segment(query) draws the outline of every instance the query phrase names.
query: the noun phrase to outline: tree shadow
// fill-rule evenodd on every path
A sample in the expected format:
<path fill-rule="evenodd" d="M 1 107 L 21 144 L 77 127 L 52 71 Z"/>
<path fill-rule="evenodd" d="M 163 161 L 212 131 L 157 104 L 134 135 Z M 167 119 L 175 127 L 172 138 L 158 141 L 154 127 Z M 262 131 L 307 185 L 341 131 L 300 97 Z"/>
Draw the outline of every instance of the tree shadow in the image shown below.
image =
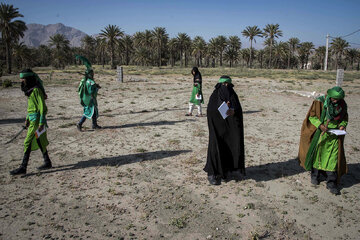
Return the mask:
<path fill-rule="evenodd" d="M 122 113 L 114 114 L 107 114 L 105 113 L 100 115 L 103 116 L 108 117 L 112 117 L 124 115 L 129 115 L 133 114 L 146 113 L 158 112 L 175 111 L 185 111 L 189 109 L 187 108 L 168 108 L 170 109 L 165 108 L 167 109 L 149 110 L 144 110 L 133 112 Z M 12 124 L 23 123 L 25 122 L 25 118 L 15 118 L 11 119 L 0 119 L 0 125 L 5 124 Z M 80 120 L 81 116 L 79 115 L 80 116 L 63 117 L 65 116 L 57 117 L 47 117 L 48 122 L 49 121 L 58 120 L 69 120 L 76 119 Z M 252 114 L 260 112 L 263 112 L 260 110 L 250 110 L 248 111 L 243 111 L 243 114 Z M 120 128 L 122 127 L 116 126 L 112 128 Z M 203 107 L 204 110 L 208 107 Z M 110 128 L 112 127 L 107 127 Z"/>
<path fill-rule="evenodd" d="M 112 129 L 123 128 L 136 127 L 153 126 L 170 125 L 174 125 L 178 123 L 185 122 L 193 122 L 196 120 L 192 119 L 185 119 L 187 120 L 171 121 L 160 121 L 139 123 L 135 123 L 127 124 L 116 126 L 103 126 L 102 129 Z"/>
<path fill-rule="evenodd" d="M 14 118 L 10 119 L 0 119 L 0 125 L 3 124 L 11 124 L 24 123 L 26 119 L 24 118 Z"/>
<path fill-rule="evenodd" d="M 158 160 L 161 159 L 171 157 L 185 153 L 191 152 L 191 150 L 183 150 L 167 151 L 161 150 L 163 151 L 159 151 L 140 153 L 123 155 L 114 157 L 110 157 L 98 159 L 93 159 L 82 161 L 72 164 L 65 165 L 54 167 L 48 170 L 39 172 L 26 174 L 21 177 L 29 177 L 29 176 L 45 174 L 58 172 L 75 170 L 89 168 L 94 167 L 109 166 L 116 167 L 124 165 L 129 164 L 146 161 Z"/>

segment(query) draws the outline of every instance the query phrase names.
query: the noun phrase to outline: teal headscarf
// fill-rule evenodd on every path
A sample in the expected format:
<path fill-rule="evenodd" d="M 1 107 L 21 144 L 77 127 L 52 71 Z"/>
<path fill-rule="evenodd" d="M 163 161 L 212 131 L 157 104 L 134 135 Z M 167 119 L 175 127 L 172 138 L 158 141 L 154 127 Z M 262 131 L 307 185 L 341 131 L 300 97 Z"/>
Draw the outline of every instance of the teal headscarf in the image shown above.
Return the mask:
<path fill-rule="evenodd" d="M 221 76 L 219 80 L 219 83 L 223 83 L 227 82 L 228 83 L 232 83 L 232 81 L 230 77 L 228 76 Z"/>

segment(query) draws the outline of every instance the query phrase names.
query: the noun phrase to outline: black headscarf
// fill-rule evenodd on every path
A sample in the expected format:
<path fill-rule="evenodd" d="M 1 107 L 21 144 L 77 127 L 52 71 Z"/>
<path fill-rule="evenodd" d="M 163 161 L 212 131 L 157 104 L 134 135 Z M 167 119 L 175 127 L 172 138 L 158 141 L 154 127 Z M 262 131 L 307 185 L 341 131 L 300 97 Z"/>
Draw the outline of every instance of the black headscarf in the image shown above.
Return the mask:
<path fill-rule="evenodd" d="M 193 82 L 194 80 L 194 84 L 197 83 L 202 84 L 202 78 L 201 74 L 198 69 L 197 67 L 193 67 L 192 71 L 190 72 L 192 73 L 194 77 Z"/>

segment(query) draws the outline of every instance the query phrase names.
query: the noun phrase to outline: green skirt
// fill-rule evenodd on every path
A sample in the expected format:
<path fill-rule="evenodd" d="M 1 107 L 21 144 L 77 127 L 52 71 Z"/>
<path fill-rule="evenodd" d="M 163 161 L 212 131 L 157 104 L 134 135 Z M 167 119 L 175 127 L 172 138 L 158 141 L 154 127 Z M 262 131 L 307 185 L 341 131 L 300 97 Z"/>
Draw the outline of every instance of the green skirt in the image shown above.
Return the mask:
<path fill-rule="evenodd" d="M 199 86 L 194 86 L 192 92 L 190 99 L 190 103 L 192 103 L 196 105 L 200 105 L 202 102 L 202 104 L 204 103 L 203 96 L 202 92 L 201 91 Z M 196 99 L 196 95 L 199 94 L 201 96 L 201 100 Z"/>

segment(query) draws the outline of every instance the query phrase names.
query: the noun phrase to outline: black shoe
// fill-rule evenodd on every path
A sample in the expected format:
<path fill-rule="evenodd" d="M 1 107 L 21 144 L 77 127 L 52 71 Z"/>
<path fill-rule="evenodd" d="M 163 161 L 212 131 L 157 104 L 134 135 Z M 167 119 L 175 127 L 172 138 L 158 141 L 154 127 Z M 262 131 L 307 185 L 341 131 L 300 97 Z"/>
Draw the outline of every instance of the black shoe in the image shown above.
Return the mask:
<path fill-rule="evenodd" d="M 26 174 L 26 167 L 22 166 L 20 166 L 20 167 L 14 170 L 10 171 L 11 176 L 12 175 L 15 175 Z"/>
<path fill-rule="evenodd" d="M 44 170 L 52 168 L 52 166 L 51 162 L 45 162 L 45 163 L 36 169 L 40 170 Z"/>
<path fill-rule="evenodd" d="M 101 129 L 102 127 L 98 125 L 94 125 L 93 124 L 92 129 Z"/>
<path fill-rule="evenodd" d="M 335 195 L 340 195 L 340 191 L 336 186 L 332 186 L 332 187 L 327 186 L 327 190 L 328 188 L 330 192 L 331 193 Z"/>
<path fill-rule="evenodd" d="M 79 123 L 75 126 L 77 126 L 77 130 L 81 132 L 82 132 L 82 125 L 79 124 Z"/>
<path fill-rule="evenodd" d="M 221 179 L 218 178 L 214 175 L 209 175 L 208 178 L 209 183 L 212 185 L 220 185 L 221 183 Z"/>
<path fill-rule="evenodd" d="M 186 116 L 192 116 L 192 114 L 191 113 L 187 113 L 187 114 L 184 115 Z"/>
<path fill-rule="evenodd" d="M 315 185 L 319 185 L 319 180 L 315 178 L 311 178 L 311 184 Z"/>

